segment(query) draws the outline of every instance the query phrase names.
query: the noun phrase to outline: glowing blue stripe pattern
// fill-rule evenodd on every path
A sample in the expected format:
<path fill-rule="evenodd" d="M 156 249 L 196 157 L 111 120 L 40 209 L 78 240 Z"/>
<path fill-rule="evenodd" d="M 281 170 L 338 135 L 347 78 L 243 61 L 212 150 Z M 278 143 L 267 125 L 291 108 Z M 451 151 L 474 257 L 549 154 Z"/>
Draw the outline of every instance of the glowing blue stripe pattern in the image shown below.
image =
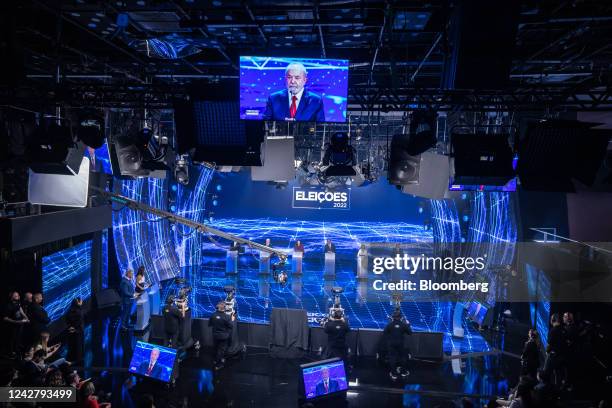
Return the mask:
<path fill-rule="evenodd" d="M 92 241 L 88 240 L 75 246 L 44 257 L 42 261 L 42 289 L 45 300 L 45 308 L 52 322 L 63 317 L 73 299 L 78 296 L 85 300 L 91 296 L 91 265 Z"/>
<path fill-rule="evenodd" d="M 178 271 L 178 260 L 176 255 L 168 221 L 136 211 L 124 211 L 115 203 L 115 211 L 113 215 L 113 235 L 119 268 L 122 272 L 130 268 L 134 270 L 141 265 L 145 266 L 149 279 L 155 281 L 173 277 Z M 141 178 L 134 180 L 122 180 L 115 184 L 119 186 L 115 191 L 134 200 L 146 203 L 151 206 L 162 209 L 167 209 L 167 193 L 166 180 Z"/>

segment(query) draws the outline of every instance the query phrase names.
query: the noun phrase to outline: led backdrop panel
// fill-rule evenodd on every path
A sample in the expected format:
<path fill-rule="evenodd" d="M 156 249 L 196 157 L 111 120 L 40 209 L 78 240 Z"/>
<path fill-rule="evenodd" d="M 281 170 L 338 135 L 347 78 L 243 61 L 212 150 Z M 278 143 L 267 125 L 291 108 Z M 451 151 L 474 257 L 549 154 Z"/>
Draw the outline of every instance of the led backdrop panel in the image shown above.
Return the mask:
<path fill-rule="evenodd" d="M 291 64 L 301 64 L 307 72 L 304 90 L 298 105 L 295 120 L 299 121 L 336 122 L 346 122 L 346 117 L 348 86 L 348 60 L 262 57 L 240 56 L 240 119 L 269 120 L 287 120 L 290 116 L 289 112 L 290 102 L 287 92 L 286 68 Z M 322 112 L 319 113 L 318 105 L 322 103 Z"/>
<path fill-rule="evenodd" d="M 52 322 L 63 317 L 74 298 L 79 297 L 86 301 L 91 295 L 91 273 L 92 241 L 88 240 L 74 246 L 44 257 L 42 261 L 42 289 L 45 300 L 45 307 Z"/>

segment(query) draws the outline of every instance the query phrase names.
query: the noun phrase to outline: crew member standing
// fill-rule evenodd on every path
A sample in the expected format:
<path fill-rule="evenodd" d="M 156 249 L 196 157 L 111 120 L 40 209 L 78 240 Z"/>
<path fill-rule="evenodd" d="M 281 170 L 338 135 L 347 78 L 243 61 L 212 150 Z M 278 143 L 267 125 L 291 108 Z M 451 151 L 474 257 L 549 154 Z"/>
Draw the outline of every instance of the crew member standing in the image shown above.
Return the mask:
<path fill-rule="evenodd" d="M 178 339 L 181 322 L 185 317 L 185 309 L 177 306 L 175 302 L 174 296 L 170 295 L 167 299 L 163 312 L 165 324 L 165 344 L 167 347 L 178 348 Z"/>
<path fill-rule="evenodd" d="M 222 368 L 225 362 L 225 354 L 229 344 L 232 331 L 232 322 L 235 321 L 235 315 L 229 316 L 225 313 L 225 302 L 221 301 L 216 305 L 216 310 L 209 319 L 209 324 L 212 328 L 213 339 L 215 352 L 215 368 L 218 369 Z"/>
<path fill-rule="evenodd" d="M 20 297 L 18 291 L 14 291 L 10 293 L 8 305 L 7 303 L 3 315 L 4 327 L 4 338 L 6 342 L 6 346 L 7 356 L 12 357 L 10 358 L 16 357 L 22 342 L 22 338 L 23 326 L 29 322 L 29 321 L 20 303 Z"/>
<path fill-rule="evenodd" d="M 389 363 L 391 371 L 390 372 L 390 376 L 392 380 L 397 380 L 398 376 L 407 377 L 409 373 L 405 366 L 410 351 L 404 347 L 404 335 L 411 335 L 412 331 L 409 322 L 404 320 L 400 310 L 395 310 L 392 316 L 392 320 L 387 325 L 384 330 L 384 336 L 386 343 Z"/>
<path fill-rule="evenodd" d="M 345 360 L 347 356 L 347 352 L 346 337 L 350 330 L 348 323 L 340 311 L 336 310 L 328 321 L 324 324 L 324 330 L 328 337 L 327 348 L 327 358 L 337 357 Z"/>
<path fill-rule="evenodd" d="M 567 337 L 564 329 L 561 324 L 561 320 L 558 314 L 551 315 L 551 327 L 549 331 L 548 339 L 546 349 L 547 354 L 544 369 L 549 376 L 554 379 L 553 383 L 557 386 L 560 387 L 565 380 L 565 367 L 567 351 Z"/>

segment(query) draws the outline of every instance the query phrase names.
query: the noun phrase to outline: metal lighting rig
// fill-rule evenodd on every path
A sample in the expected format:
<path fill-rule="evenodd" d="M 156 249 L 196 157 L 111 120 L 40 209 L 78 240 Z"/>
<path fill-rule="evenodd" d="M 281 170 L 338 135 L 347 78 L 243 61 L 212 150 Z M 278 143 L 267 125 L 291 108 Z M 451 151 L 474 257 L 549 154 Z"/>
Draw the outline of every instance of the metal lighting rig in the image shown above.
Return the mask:
<path fill-rule="evenodd" d="M 280 250 L 228 233 L 201 223 L 196 222 L 169 212 L 152 207 L 125 197 L 118 194 L 106 191 L 97 187 L 92 186 L 91 189 L 101 196 L 111 201 L 111 202 L 120 204 L 130 209 L 158 216 L 169 221 L 169 222 L 182 224 L 194 229 L 198 232 L 211 234 L 216 236 L 248 246 L 251 248 L 277 256 L 283 264 L 287 259 L 288 254 Z"/>

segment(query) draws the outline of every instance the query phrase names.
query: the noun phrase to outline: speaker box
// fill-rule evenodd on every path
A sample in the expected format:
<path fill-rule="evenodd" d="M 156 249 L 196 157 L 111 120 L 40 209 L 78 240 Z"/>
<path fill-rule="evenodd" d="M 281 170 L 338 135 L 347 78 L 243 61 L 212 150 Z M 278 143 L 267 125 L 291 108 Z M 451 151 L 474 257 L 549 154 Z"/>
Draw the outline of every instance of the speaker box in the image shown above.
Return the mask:
<path fill-rule="evenodd" d="M 441 155 L 431 152 L 427 152 L 419 155 L 419 162 L 418 183 L 408 184 L 402 186 L 402 192 L 406 194 L 410 194 L 425 198 L 436 199 L 443 199 L 448 190 L 449 184 L 449 174 L 450 170 L 449 159 L 447 156 Z"/>
<path fill-rule="evenodd" d="M 121 300 L 119 294 L 115 290 L 111 288 L 107 288 L 100 291 L 95 295 L 96 302 L 98 309 L 107 308 L 120 305 Z"/>
<path fill-rule="evenodd" d="M 557 191 L 574 192 L 573 178 L 587 186 L 591 186 L 595 180 L 598 172 L 606 155 L 611 134 L 609 129 L 592 129 L 595 123 L 566 120 L 549 120 L 529 123 L 525 132 L 519 143 L 519 152 L 518 173 L 523 187 L 528 190 Z"/>
<path fill-rule="evenodd" d="M 452 11 L 449 26 L 449 51 L 445 57 L 441 88 L 448 89 L 502 89 L 508 85 L 513 53 L 515 46 L 520 4 L 516 1 L 464 0 L 460 0 Z"/>
<path fill-rule="evenodd" d="M 454 133 L 451 142 L 454 158 L 454 167 L 453 184 L 478 185 L 504 185 L 515 176 L 513 165 L 513 154 L 509 144 L 507 134 L 462 134 Z"/>

